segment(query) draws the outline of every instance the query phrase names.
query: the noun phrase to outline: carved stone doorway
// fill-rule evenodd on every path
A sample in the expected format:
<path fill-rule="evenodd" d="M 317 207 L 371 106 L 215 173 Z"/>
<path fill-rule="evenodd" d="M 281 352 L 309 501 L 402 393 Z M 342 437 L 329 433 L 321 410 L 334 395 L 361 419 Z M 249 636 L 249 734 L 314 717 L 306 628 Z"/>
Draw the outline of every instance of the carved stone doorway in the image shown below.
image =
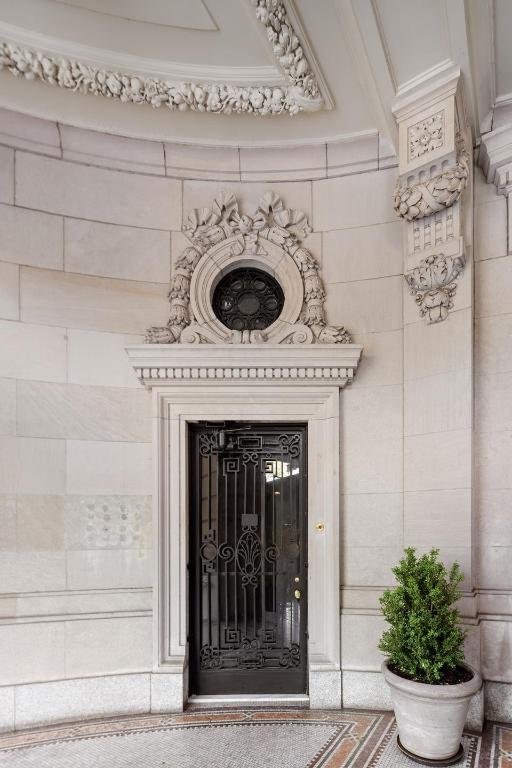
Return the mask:
<path fill-rule="evenodd" d="M 307 520 L 306 533 L 308 559 L 306 599 L 301 598 L 308 616 L 307 653 L 304 657 L 308 695 L 311 708 L 338 708 L 341 702 L 339 568 L 340 427 L 339 392 L 352 380 L 362 352 L 344 327 L 329 325 L 325 310 L 325 292 L 317 259 L 303 244 L 311 229 L 304 213 L 287 207 L 273 191 L 265 195 L 250 216 L 240 210 L 236 196 L 227 192 L 216 197 L 210 208 L 193 209 L 184 220 L 183 232 L 191 244 L 176 261 L 169 291 L 170 315 L 166 326 L 149 328 L 146 345 L 127 349 L 138 379 L 153 392 L 154 524 L 155 568 L 154 591 L 154 664 L 151 678 L 152 702 L 160 701 L 160 711 L 182 709 L 194 684 L 194 650 L 189 642 L 190 608 L 188 580 L 190 501 L 188 435 L 194 424 L 203 420 L 302 425 L 307 425 Z M 246 276 L 238 286 L 238 269 Z"/>

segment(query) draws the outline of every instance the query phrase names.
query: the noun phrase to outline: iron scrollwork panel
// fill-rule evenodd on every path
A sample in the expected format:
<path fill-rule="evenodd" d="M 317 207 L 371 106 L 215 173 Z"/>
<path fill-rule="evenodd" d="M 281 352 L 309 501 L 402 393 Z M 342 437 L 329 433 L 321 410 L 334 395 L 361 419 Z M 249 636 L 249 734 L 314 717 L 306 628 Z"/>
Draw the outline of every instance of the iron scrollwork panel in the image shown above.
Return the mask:
<path fill-rule="evenodd" d="M 306 657 L 306 428 L 300 426 L 243 425 L 230 425 L 224 430 L 212 426 L 196 427 L 192 434 L 191 449 L 192 506 L 191 511 L 192 623 L 192 665 L 195 669 L 196 685 L 200 692 L 202 678 L 210 673 L 224 671 L 228 687 L 236 686 L 236 672 L 299 671 L 305 681 Z M 300 601 L 294 594 L 300 583 Z M 270 693 L 273 677 L 267 676 Z"/>

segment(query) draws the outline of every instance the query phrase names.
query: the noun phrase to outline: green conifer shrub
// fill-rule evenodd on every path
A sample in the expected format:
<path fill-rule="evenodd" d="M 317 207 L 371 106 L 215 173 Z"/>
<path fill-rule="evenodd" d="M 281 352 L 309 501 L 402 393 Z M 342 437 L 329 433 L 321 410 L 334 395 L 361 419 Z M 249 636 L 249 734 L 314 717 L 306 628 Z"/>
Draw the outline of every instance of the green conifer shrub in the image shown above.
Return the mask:
<path fill-rule="evenodd" d="M 449 572 L 443 563 L 439 561 L 439 550 L 433 548 L 430 553 L 417 557 L 414 548 L 406 548 L 404 557 L 393 570 L 399 586 L 385 591 L 380 600 L 384 616 L 390 626 L 383 634 L 378 648 L 388 656 L 392 671 L 419 682 L 433 684 L 442 684 L 464 660 L 463 645 L 465 634 L 459 625 L 460 619 L 459 612 L 453 605 L 462 596 L 458 586 L 464 578 L 458 563 L 454 563 Z"/>

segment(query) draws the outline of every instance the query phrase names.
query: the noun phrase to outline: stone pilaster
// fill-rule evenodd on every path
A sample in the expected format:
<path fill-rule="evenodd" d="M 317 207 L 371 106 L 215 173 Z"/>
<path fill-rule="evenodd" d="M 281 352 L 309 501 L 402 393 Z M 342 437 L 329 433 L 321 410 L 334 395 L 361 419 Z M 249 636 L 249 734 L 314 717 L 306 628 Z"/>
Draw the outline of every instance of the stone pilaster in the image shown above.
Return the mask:
<path fill-rule="evenodd" d="M 418 85 L 396 100 L 394 111 L 399 130 L 399 178 L 395 195 L 395 210 L 403 222 L 404 294 L 404 544 L 425 551 L 437 546 L 447 564 L 458 561 L 465 575 L 461 608 L 468 631 L 466 658 L 476 667 L 480 666 L 480 649 L 474 569 L 473 482 L 473 373 L 472 186 L 471 137 L 466 124 L 460 73 L 455 69 L 447 75 Z M 481 697 L 475 703 L 470 720 L 473 726 L 481 725 L 483 708 Z"/>
<path fill-rule="evenodd" d="M 395 103 L 394 112 L 399 128 L 399 179 L 395 195 L 395 210 L 404 223 L 405 279 L 421 314 L 429 324 L 445 320 L 456 303 L 457 281 L 466 264 L 465 231 L 465 201 L 471 196 L 463 193 L 471 186 L 471 139 L 466 124 L 459 70 L 455 70 L 442 79 L 416 89 L 400 97 Z"/>

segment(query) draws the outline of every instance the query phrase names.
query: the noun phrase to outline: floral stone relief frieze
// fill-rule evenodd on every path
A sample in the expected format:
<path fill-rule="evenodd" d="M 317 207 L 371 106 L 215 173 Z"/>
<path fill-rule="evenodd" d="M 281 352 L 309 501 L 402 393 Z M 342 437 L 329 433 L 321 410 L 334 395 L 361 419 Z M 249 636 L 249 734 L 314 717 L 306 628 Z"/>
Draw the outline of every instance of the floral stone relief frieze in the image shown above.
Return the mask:
<path fill-rule="evenodd" d="M 282 87 L 267 85 L 242 86 L 218 83 L 170 82 L 138 74 L 101 69 L 91 64 L 22 47 L 14 42 L 0 42 L 0 69 L 30 80 L 39 80 L 47 84 L 84 94 L 93 94 L 127 103 L 148 104 L 155 108 L 164 106 L 171 110 L 206 112 L 221 114 L 246 113 L 258 115 L 295 114 L 301 111 L 315 111 L 326 105 L 312 66 L 296 33 L 282 0 L 250 0 L 256 8 L 256 17 L 264 25 L 273 53 L 287 80 L 287 84 Z"/>
<path fill-rule="evenodd" d="M 149 328 L 145 339 L 149 343 L 301 343 L 352 343 L 346 328 L 328 325 L 324 306 L 326 296 L 317 260 L 301 243 L 311 231 L 306 214 L 299 210 L 287 208 L 279 196 L 272 192 L 264 195 L 256 209 L 250 214 L 241 211 L 236 196 L 230 193 L 222 193 L 210 206 L 192 210 L 185 219 L 183 230 L 191 245 L 185 249 L 176 263 L 169 289 L 170 315 L 166 326 Z M 285 304 L 281 316 L 270 328 L 260 331 L 233 331 L 222 325 L 212 311 L 212 292 L 215 281 L 228 271 L 247 264 L 256 265 L 272 273 L 281 281 L 285 296 Z"/>
<path fill-rule="evenodd" d="M 426 318 L 430 324 L 445 320 L 448 316 L 449 310 L 453 308 L 455 294 L 457 286 L 455 281 L 465 267 L 465 260 L 463 256 L 454 257 L 438 254 L 429 256 L 421 260 L 418 266 L 406 273 L 405 279 L 416 302 L 419 307 L 421 316 Z"/>
<path fill-rule="evenodd" d="M 441 111 L 409 127 L 408 132 L 408 157 L 409 161 L 416 159 L 437 149 L 443 145 L 444 137 L 444 112 Z"/>

